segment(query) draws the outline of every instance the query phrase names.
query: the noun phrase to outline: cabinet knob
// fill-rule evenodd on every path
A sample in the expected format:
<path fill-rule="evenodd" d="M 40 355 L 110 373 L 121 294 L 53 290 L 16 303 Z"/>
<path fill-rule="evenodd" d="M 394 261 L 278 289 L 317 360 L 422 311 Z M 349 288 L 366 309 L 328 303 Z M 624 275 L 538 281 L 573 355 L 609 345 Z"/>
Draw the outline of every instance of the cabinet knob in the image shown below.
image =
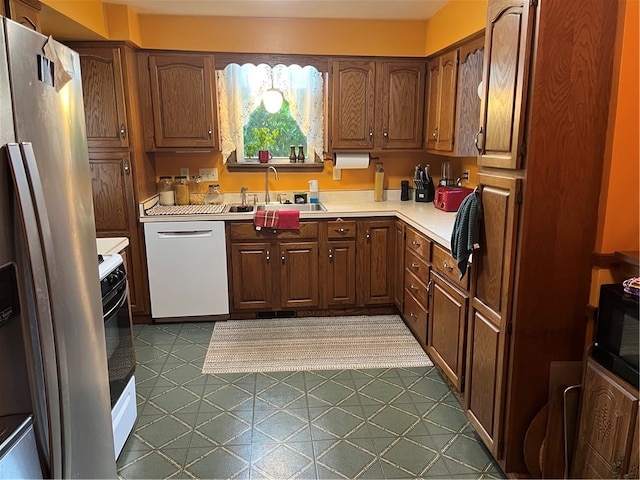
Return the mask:
<path fill-rule="evenodd" d="M 388 132 L 386 131 L 384 131 L 383 135 L 386 140 L 388 137 Z"/>
<path fill-rule="evenodd" d="M 417 319 L 417 315 L 415 315 L 415 314 L 411 312 L 409 315 L 410 318 L 414 318 Z"/>
<path fill-rule="evenodd" d="M 366 231 L 365 237 L 366 239 L 370 239 L 370 232 L 368 228 Z"/>
<path fill-rule="evenodd" d="M 451 271 L 455 270 L 454 269 L 454 266 L 451 265 L 446 262 L 444 262 L 443 266 L 446 270 Z"/>
<path fill-rule="evenodd" d="M 420 242 L 414 240 L 413 242 L 412 240 L 412 245 L 418 247 L 421 245 Z"/>
<path fill-rule="evenodd" d="M 374 137 L 373 136 L 373 131 L 374 130 L 370 129 L 369 134 L 370 138 Z"/>
<path fill-rule="evenodd" d="M 130 170 L 129 161 L 126 159 L 124 159 L 123 162 L 123 170 L 125 174 L 126 175 L 130 175 Z"/>
<path fill-rule="evenodd" d="M 427 294 L 429 296 L 431 296 L 431 288 L 433 281 L 434 280 L 430 280 L 426 288 Z"/>
<path fill-rule="evenodd" d="M 212 137 L 212 129 L 213 128 L 209 127 L 208 132 L 209 139 L 213 138 Z"/>
<path fill-rule="evenodd" d="M 481 142 L 481 135 L 483 135 L 483 127 L 481 126 L 475 136 L 474 141 L 475 146 L 479 154 L 481 154 L 483 149 L 483 139 Z"/>
<path fill-rule="evenodd" d="M 436 127 L 433 132 L 432 135 L 433 138 L 436 139 L 438 134 L 438 128 Z"/>
<path fill-rule="evenodd" d="M 411 268 L 418 270 L 419 268 L 419 264 L 415 263 L 412 263 L 411 266 Z"/>
<path fill-rule="evenodd" d="M 270 252 L 268 249 L 266 252 L 266 262 L 268 263 L 270 260 Z"/>
<path fill-rule="evenodd" d="M 283 250 L 281 253 L 281 261 L 284 266 L 285 263 L 285 253 Z"/>
<path fill-rule="evenodd" d="M 342 228 L 338 228 L 334 230 L 337 231 L 335 232 L 342 234 L 347 233 L 349 229 Z"/>
<path fill-rule="evenodd" d="M 329 253 L 328 257 L 331 262 L 333 259 L 333 253 L 332 248 L 329 248 Z"/>
<path fill-rule="evenodd" d="M 415 291 L 419 290 L 419 287 L 413 284 L 411 284 L 410 287 L 410 289 Z"/>
<path fill-rule="evenodd" d="M 121 124 L 119 134 L 120 132 L 120 138 L 124 140 L 126 137 L 126 129 L 124 124 Z"/>

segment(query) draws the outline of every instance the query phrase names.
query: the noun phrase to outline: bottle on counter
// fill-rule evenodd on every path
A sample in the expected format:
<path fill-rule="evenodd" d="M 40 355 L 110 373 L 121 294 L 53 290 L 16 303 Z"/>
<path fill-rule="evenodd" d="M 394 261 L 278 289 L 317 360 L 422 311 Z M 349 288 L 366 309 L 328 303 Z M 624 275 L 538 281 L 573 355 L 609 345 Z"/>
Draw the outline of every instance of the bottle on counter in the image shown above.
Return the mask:
<path fill-rule="evenodd" d="M 319 203 L 318 181 L 319 180 L 310 180 L 308 181 L 309 185 L 309 202 L 312 203 Z"/>
<path fill-rule="evenodd" d="M 383 165 L 381 162 L 376 164 L 376 168 L 374 186 L 374 201 L 380 202 L 383 201 L 383 194 L 384 174 Z"/>
<path fill-rule="evenodd" d="M 204 204 L 209 204 L 220 205 L 224 203 L 224 195 L 220 188 L 218 184 L 213 184 L 209 186 L 208 193 L 204 197 Z"/>
<path fill-rule="evenodd" d="M 159 201 L 160 205 L 166 206 L 170 206 L 175 205 L 175 195 L 172 186 L 173 176 L 160 176 L 157 185 L 157 192 L 159 197 Z"/>
<path fill-rule="evenodd" d="M 304 147 L 305 146 L 301 145 L 299 147 L 299 152 L 297 156 L 297 163 L 304 163 L 305 161 Z"/>
<path fill-rule="evenodd" d="M 173 189 L 175 196 L 175 201 L 176 205 L 189 205 L 189 190 L 187 178 L 186 176 L 176 176 L 173 185 Z"/>
<path fill-rule="evenodd" d="M 289 157 L 290 163 L 296 163 L 297 161 L 297 156 L 295 151 L 295 147 L 296 146 L 292 145 L 290 147 L 290 153 Z"/>

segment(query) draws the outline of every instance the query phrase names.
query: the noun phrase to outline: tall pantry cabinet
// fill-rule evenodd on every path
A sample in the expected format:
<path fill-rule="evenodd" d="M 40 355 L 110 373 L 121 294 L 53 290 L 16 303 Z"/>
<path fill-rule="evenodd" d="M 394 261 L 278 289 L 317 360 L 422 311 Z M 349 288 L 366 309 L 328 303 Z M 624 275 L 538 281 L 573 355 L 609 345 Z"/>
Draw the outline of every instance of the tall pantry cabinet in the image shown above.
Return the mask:
<path fill-rule="evenodd" d="M 139 198 L 145 199 L 156 191 L 152 179 L 156 177 L 144 151 L 142 137 L 139 131 L 139 110 L 134 95 L 137 90 L 135 71 L 135 51 L 124 42 L 70 44 L 80 55 L 80 59 L 87 134 L 97 237 L 128 237 L 130 246 L 123 253 L 128 275 L 130 304 L 133 314 L 149 314 L 146 265 L 141 227 L 137 219 L 137 205 Z"/>
<path fill-rule="evenodd" d="M 488 0 L 481 115 L 477 138 L 480 187 L 484 211 L 480 249 L 474 252 L 466 363 L 465 410 L 469 419 L 506 473 L 527 473 L 522 451 L 525 434 L 534 416 L 547 403 L 550 361 L 582 359 L 591 269 L 591 253 L 595 245 L 597 214 L 609 106 L 618 2 L 549 0 Z"/>

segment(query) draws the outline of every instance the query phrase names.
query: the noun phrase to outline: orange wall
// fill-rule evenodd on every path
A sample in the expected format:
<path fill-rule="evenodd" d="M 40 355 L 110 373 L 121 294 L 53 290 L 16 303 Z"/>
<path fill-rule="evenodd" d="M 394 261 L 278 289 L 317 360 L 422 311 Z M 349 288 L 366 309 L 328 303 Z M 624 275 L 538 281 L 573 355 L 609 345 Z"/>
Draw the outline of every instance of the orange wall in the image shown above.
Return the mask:
<path fill-rule="evenodd" d="M 609 122 L 608 139 L 601 195 L 599 234 L 597 240 L 596 251 L 606 253 L 617 251 L 640 250 L 640 206 L 639 188 L 640 184 L 639 161 L 639 134 L 640 130 L 639 91 L 639 57 L 638 53 L 639 37 L 639 0 L 628 0 L 620 3 L 621 12 L 618 31 L 618 48 L 615 66 Z"/>
<path fill-rule="evenodd" d="M 485 28 L 488 0 L 451 0 L 448 4 L 440 10 L 427 21 L 427 33 L 424 54 L 428 56 L 452 44 Z"/>

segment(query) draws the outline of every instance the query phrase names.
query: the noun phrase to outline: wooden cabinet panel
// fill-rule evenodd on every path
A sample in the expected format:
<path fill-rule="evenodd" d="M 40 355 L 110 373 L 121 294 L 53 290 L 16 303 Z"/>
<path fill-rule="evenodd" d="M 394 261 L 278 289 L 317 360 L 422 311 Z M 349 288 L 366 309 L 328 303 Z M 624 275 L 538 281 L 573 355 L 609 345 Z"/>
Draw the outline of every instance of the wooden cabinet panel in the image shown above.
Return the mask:
<path fill-rule="evenodd" d="M 440 92 L 439 114 L 437 132 L 436 150 L 449 151 L 453 150 L 454 136 L 454 131 L 457 85 L 458 49 L 441 56 Z"/>
<path fill-rule="evenodd" d="M 406 249 L 412 251 L 428 262 L 431 258 L 431 241 L 427 237 L 408 226 L 406 233 Z"/>
<path fill-rule="evenodd" d="M 505 332 L 498 324 L 499 320 L 493 313 L 484 309 L 482 305 L 474 299 L 472 303 L 472 313 L 469 318 L 466 366 L 465 405 L 467 417 L 496 459 L 502 459 L 502 450 L 503 422 L 501 417 L 505 400 L 504 385 L 506 374 L 507 344 Z"/>
<path fill-rule="evenodd" d="M 411 61 L 397 62 L 386 61 L 382 63 L 382 93 L 381 97 L 382 109 L 382 117 L 379 123 L 382 128 L 382 148 L 422 148 L 423 138 L 423 115 L 425 68 L 424 63 Z"/>
<path fill-rule="evenodd" d="M 520 168 L 524 147 L 524 127 L 528 77 L 534 17 L 534 3 L 523 0 L 501 0 L 490 2 L 488 9 L 485 45 L 485 57 L 489 59 L 489 65 L 484 69 L 483 88 L 481 103 L 480 131 L 478 137 L 479 154 L 478 165 L 505 168 Z"/>
<path fill-rule="evenodd" d="M 323 259 L 325 263 L 324 292 L 325 292 L 324 305 L 329 307 L 340 306 L 344 307 L 356 305 L 356 240 L 346 240 L 344 241 L 328 241 L 328 250 Z"/>
<path fill-rule="evenodd" d="M 190 55 L 186 54 L 164 55 L 149 55 L 149 68 L 153 115 L 155 148 L 182 148 L 189 147 L 213 149 L 217 147 L 217 134 L 215 72 L 213 56 L 207 55 Z"/>
<path fill-rule="evenodd" d="M 404 295 L 405 256 L 405 223 L 397 219 L 395 223 L 394 254 L 394 261 L 393 265 L 394 273 L 394 302 L 401 314 L 403 313 Z"/>
<path fill-rule="evenodd" d="M 233 292 L 233 305 L 235 309 L 270 309 L 273 305 L 273 266 L 275 262 L 279 262 L 278 253 L 270 243 L 240 243 L 231 245 L 231 264 Z"/>
<path fill-rule="evenodd" d="M 393 266 L 394 240 L 394 219 L 383 219 L 381 220 L 363 220 L 358 227 L 360 240 L 358 246 L 361 252 L 361 258 L 359 265 L 362 298 L 359 302 L 361 306 L 385 304 L 393 304 L 394 298 L 393 280 L 394 276 Z"/>
<path fill-rule="evenodd" d="M 26 27 L 41 33 L 40 18 L 41 3 L 37 0 L 7 0 L 7 5 L 6 12 L 9 18 Z"/>
<path fill-rule="evenodd" d="M 282 240 L 292 240 L 317 239 L 319 228 L 318 222 L 308 221 L 301 221 L 298 230 L 273 230 L 264 228 L 258 231 L 255 227 L 252 222 L 246 223 L 233 222 L 228 226 L 231 240 L 254 240 L 259 241 Z"/>
<path fill-rule="evenodd" d="M 425 148 L 428 150 L 435 150 L 437 141 L 438 131 L 439 107 L 441 74 L 440 59 L 441 58 L 437 57 L 429 61 L 427 69 L 427 86 L 428 90 L 427 97 L 425 119 Z"/>
<path fill-rule="evenodd" d="M 632 443 L 638 408 L 638 391 L 605 369 L 590 357 L 587 362 L 583 385 L 581 410 L 572 473 L 572 478 L 621 478 L 628 464 L 629 448 Z"/>
<path fill-rule="evenodd" d="M 419 279 L 408 269 L 406 269 L 404 281 L 405 285 L 405 289 L 411 293 L 414 298 L 418 301 L 419 305 L 426 307 L 428 303 L 428 293 L 427 284 L 423 282 Z"/>
<path fill-rule="evenodd" d="M 113 152 L 106 152 L 102 153 L 91 151 L 89 155 L 92 183 L 92 189 L 96 229 L 98 233 L 121 233 L 127 237 L 131 228 L 135 229 L 136 219 L 134 204 L 133 182 L 130 171 L 130 156 L 128 152 L 117 153 Z"/>
<path fill-rule="evenodd" d="M 478 88 L 482 81 L 484 58 L 484 36 L 483 36 L 460 47 L 456 105 L 455 112 L 456 116 L 453 153 L 457 156 L 468 157 L 475 157 L 478 153 L 475 143 L 475 136 L 479 128 L 480 110 L 480 99 L 478 95 Z"/>
<path fill-rule="evenodd" d="M 429 292 L 429 311 L 430 319 L 428 327 L 427 344 L 427 352 L 435 363 L 437 363 L 455 387 L 461 392 L 464 388 L 464 378 L 466 346 L 468 302 L 468 295 L 452 287 L 443 277 L 432 271 Z"/>
<path fill-rule="evenodd" d="M 432 259 L 432 267 L 450 282 L 464 290 L 468 290 L 469 280 L 469 274 L 465 275 L 461 280 L 459 277 L 457 263 L 449 253 L 449 252 L 439 245 L 435 244 L 433 246 Z"/>
<path fill-rule="evenodd" d="M 331 240 L 349 238 L 356 238 L 357 232 L 357 221 L 327 221 L 327 238 Z"/>
<path fill-rule="evenodd" d="M 427 315 L 426 304 L 422 305 L 411 295 L 409 291 L 405 289 L 405 296 L 404 303 L 405 307 L 404 316 L 405 321 L 422 347 L 426 349 L 427 333 Z"/>
<path fill-rule="evenodd" d="M 636 414 L 636 420 L 633 425 L 633 434 L 627 471 L 626 472 L 626 478 L 633 479 L 638 479 L 640 474 L 639 466 L 640 462 L 640 415 Z M 635 409 L 638 413 L 638 408 Z"/>
<path fill-rule="evenodd" d="M 416 277 L 426 285 L 429 281 L 429 265 L 420 257 L 413 251 L 407 247 L 406 252 L 406 269 L 416 276 Z"/>
<path fill-rule="evenodd" d="M 87 140 L 89 148 L 125 148 L 129 146 L 129 132 L 126 109 L 124 79 L 122 70 L 121 49 L 116 47 L 75 48 L 80 55 Z"/>
<path fill-rule="evenodd" d="M 333 102 L 331 144 L 334 149 L 373 148 L 375 123 L 374 112 L 375 84 L 376 63 L 372 61 L 334 61 L 332 67 L 332 82 Z"/>
<path fill-rule="evenodd" d="M 281 266 L 280 271 L 280 284 L 281 300 L 280 305 L 284 308 L 319 307 L 319 273 L 318 242 L 281 242 L 279 245 Z"/>

